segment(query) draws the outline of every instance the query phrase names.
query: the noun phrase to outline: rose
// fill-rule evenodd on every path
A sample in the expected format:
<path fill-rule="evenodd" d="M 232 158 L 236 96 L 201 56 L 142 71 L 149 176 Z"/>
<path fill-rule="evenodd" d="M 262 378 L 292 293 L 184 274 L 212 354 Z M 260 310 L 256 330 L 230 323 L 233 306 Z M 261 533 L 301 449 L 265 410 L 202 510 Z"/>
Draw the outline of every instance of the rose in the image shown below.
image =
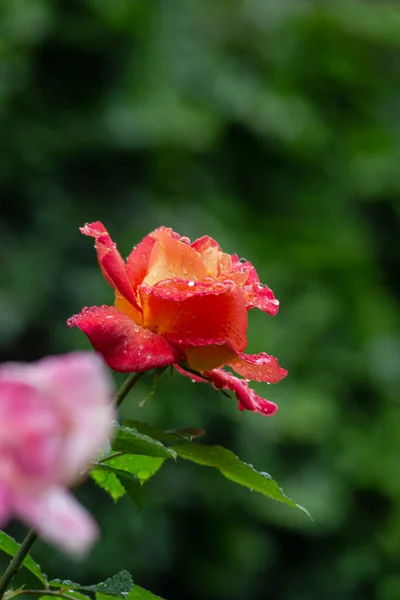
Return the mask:
<path fill-rule="evenodd" d="M 0 366 L 0 526 L 4 525 L 12 516 L 20 517 L 43 537 L 71 554 L 84 554 L 97 538 L 98 529 L 92 518 L 67 490 L 65 486 L 75 483 L 85 468 L 105 443 L 111 433 L 114 411 L 111 406 L 111 383 L 101 358 L 90 353 L 77 352 L 69 354 L 45 358 L 35 363 L 6 363 Z"/>
<path fill-rule="evenodd" d="M 145 237 L 133 250 L 125 263 L 101 221 L 81 227 L 81 233 L 95 238 L 98 261 L 105 278 L 115 291 L 114 307 L 104 306 L 86 308 L 68 320 L 68 325 L 80 328 L 88 337 L 94 348 L 101 353 L 108 365 L 116 371 L 135 372 L 166 366 L 170 364 L 180 365 L 179 372 L 192 377 L 185 366 L 200 373 L 216 387 L 229 389 L 235 393 L 239 401 L 239 408 L 271 414 L 277 410 L 276 405 L 257 396 L 244 381 L 219 368 L 228 365 L 247 380 L 276 383 L 286 376 L 287 371 L 281 368 L 275 358 L 264 353 L 253 355 L 243 353 L 247 343 L 248 310 L 255 307 L 271 315 L 277 314 L 279 304 L 269 288 L 261 284 L 255 269 L 249 262 L 223 252 L 216 241 L 206 235 L 192 243 L 166 227 L 160 227 Z"/>

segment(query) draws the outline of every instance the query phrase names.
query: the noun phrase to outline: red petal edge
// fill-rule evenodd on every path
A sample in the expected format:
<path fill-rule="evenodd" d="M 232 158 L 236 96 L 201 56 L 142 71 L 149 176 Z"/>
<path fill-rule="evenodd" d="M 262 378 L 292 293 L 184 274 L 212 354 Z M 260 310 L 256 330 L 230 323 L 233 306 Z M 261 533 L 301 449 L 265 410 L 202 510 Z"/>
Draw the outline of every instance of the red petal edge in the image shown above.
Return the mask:
<path fill-rule="evenodd" d="M 278 410 L 278 406 L 274 403 L 257 395 L 255 391 L 250 388 L 247 381 L 239 378 L 219 368 L 204 373 L 204 376 L 210 379 L 213 386 L 217 390 L 225 389 L 234 392 L 238 402 L 238 406 L 239 410 L 249 410 L 253 412 L 257 412 L 266 416 L 272 416 Z M 176 365 L 174 365 L 176 369 L 180 374 L 188 377 L 197 382 L 205 382 L 205 380 L 188 372 Z"/>
<path fill-rule="evenodd" d="M 133 289 L 127 273 L 126 266 L 122 258 L 110 236 L 104 226 L 101 222 L 95 222 L 90 224 L 86 223 L 80 230 L 82 234 L 95 238 L 95 244 L 98 261 L 106 281 L 131 303 L 135 308 L 141 312 L 141 308 L 138 303 Z"/>
<path fill-rule="evenodd" d="M 110 367 L 119 372 L 139 372 L 151 369 L 164 367 L 182 359 L 180 353 L 164 339 L 157 334 L 136 324 L 132 319 L 114 307 L 104 306 L 85 307 L 80 313 L 73 316 L 66 322 L 69 327 L 76 326 L 86 334 L 95 350 L 99 352 Z"/>

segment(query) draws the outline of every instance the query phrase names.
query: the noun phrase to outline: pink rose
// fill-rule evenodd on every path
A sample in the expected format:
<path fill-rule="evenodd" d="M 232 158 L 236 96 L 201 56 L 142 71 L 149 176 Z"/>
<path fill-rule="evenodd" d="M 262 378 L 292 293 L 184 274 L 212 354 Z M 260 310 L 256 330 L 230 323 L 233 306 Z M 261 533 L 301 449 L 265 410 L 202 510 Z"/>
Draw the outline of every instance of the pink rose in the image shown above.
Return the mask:
<path fill-rule="evenodd" d="M 68 553 L 81 555 L 88 551 L 98 535 L 98 528 L 90 515 L 76 500 L 66 487 L 78 481 L 82 472 L 105 444 L 112 431 L 113 410 L 111 406 L 112 390 L 111 381 L 100 358 L 92 353 L 76 352 L 71 354 L 45 358 L 35 363 L 6 363 L 0 366 L 0 526 L 4 526 L 12 516 L 19 517 L 35 529 L 40 536 L 57 545 Z"/>

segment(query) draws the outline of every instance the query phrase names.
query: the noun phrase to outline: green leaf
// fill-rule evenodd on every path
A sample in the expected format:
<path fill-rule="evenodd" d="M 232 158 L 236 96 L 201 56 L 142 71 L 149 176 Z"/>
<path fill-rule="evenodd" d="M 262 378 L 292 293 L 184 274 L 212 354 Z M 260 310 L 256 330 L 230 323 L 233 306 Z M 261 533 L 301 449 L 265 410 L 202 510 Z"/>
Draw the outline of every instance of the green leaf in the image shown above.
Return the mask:
<path fill-rule="evenodd" d="M 121 470 L 135 476 L 142 485 L 145 482 L 158 471 L 165 459 L 140 455 L 124 454 L 103 462 L 99 461 L 101 465 L 113 467 L 116 470 Z M 129 492 L 123 484 L 114 473 L 109 470 L 98 468 L 94 468 L 91 472 L 91 476 L 97 484 L 110 494 L 112 498 L 116 501 L 125 494 L 125 491 Z"/>
<path fill-rule="evenodd" d="M 133 581 L 131 576 L 128 571 L 122 570 L 121 572 L 102 582 L 97 584 L 87 586 L 83 586 L 68 580 L 61 580 L 57 579 L 50 581 L 50 586 L 68 590 L 83 590 L 97 593 L 99 592 L 103 595 L 120 598 L 126 600 L 127 596 L 131 590 L 133 585 Z"/>
<path fill-rule="evenodd" d="M 107 460 L 106 464 L 113 466 L 114 468 L 121 469 L 135 475 L 140 481 L 142 483 L 146 482 L 151 477 L 159 470 L 165 459 L 163 458 L 129 454 L 124 454 Z"/>
<path fill-rule="evenodd" d="M 201 436 L 205 433 L 204 429 L 196 428 L 188 428 L 165 431 L 136 420 L 125 421 L 124 425 L 135 428 L 139 432 L 159 441 L 168 446 L 177 444 L 184 441 L 190 441 Z"/>
<path fill-rule="evenodd" d="M 126 600 L 164 600 L 159 596 L 155 595 L 149 591 L 135 584 L 131 587 L 131 590 L 128 595 Z M 97 592 L 96 596 L 96 600 L 113 600 L 108 596 Z"/>
<path fill-rule="evenodd" d="M 15 540 L 2 531 L 0 531 L 0 550 L 13 557 L 17 552 L 21 546 Z M 40 580 L 42 584 L 47 585 L 47 577 L 42 571 L 39 565 L 33 560 L 29 554 L 28 554 L 23 561 L 23 565 L 34 575 Z"/>
<path fill-rule="evenodd" d="M 140 511 L 142 504 L 142 494 L 141 483 L 138 477 L 132 473 L 124 470 L 115 468 L 109 464 L 103 463 L 98 463 L 95 469 L 114 475 L 123 488 L 135 503 Z M 120 491 L 118 491 L 119 495 Z"/>
<path fill-rule="evenodd" d="M 223 447 L 219 446 L 206 446 L 198 444 L 183 444 L 175 447 L 176 452 L 180 457 L 198 464 L 216 468 L 227 478 L 239 484 L 273 499 L 298 509 L 311 518 L 307 510 L 290 499 L 283 492 L 269 474 L 256 471 L 253 466 L 243 462 L 230 451 Z"/>
<path fill-rule="evenodd" d="M 160 596 L 156 595 L 145 589 L 140 586 L 134 584 L 128 596 L 128 600 L 163 600 Z"/>
<path fill-rule="evenodd" d="M 112 445 L 113 450 L 134 454 L 141 455 L 164 458 L 176 458 L 176 452 L 173 450 L 164 446 L 161 442 L 145 434 L 140 433 L 136 428 L 134 428 L 123 426 L 116 426 L 116 433 Z"/>

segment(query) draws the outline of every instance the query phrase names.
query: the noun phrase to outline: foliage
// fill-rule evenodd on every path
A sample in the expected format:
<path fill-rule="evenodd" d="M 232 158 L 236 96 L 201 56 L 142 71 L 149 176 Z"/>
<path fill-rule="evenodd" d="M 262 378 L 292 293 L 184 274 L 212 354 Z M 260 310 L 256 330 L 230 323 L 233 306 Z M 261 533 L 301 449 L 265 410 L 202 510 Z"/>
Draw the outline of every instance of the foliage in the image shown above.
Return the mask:
<path fill-rule="evenodd" d="M 206 600 L 274 597 L 301 600 L 372 598 L 397 600 L 400 527 L 399 452 L 399 259 L 399 77 L 400 19 L 398 7 L 389 0 L 317 2 L 246 0 L 146 2 L 142 0 L 91 0 L 81 1 L 20 0 L 0 6 L 0 112 L 3 145 L 0 163 L 2 263 L 0 289 L 1 359 L 27 359 L 88 345 L 79 333 L 65 328 L 64 320 L 85 305 L 110 303 L 111 295 L 76 227 L 100 218 L 116 233 L 124 257 L 146 232 L 163 223 L 192 238 L 205 233 L 216 237 L 227 251 L 242 250 L 282 302 L 275 319 L 251 312 L 249 338 L 255 352 L 264 348 L 263 340 L 289 371 L 288 380 L 266 390 L 281 410 L 270 420 L 233 411 L 230 400 L 206 386 L 164 375 L 151 399 L 139 410 L 136 403 L 148 396 L 152 381 L 143 380 L 124 409 L 125 416 L 165 427 L 200 427 L 206 429 L 205 444 L 224 444 L 247 462 L 268 469 L 290 495 L 310 509 L 314 522 L 244 489 L 226 494 L 230 482 L 181 461 L 178 469 L 171 459 L 144 488 L 145 502 L 140 515 L 125 498 L 115 508 L 95 485 L 84 490 L 105 534 L 87 566 L 71 565 L 43 545 L 33 553 L 52 575 L 92 581 L 108 578 L 123 567 L 135 574 L 135 580 L 167 598 L 191 597 Z"/>

